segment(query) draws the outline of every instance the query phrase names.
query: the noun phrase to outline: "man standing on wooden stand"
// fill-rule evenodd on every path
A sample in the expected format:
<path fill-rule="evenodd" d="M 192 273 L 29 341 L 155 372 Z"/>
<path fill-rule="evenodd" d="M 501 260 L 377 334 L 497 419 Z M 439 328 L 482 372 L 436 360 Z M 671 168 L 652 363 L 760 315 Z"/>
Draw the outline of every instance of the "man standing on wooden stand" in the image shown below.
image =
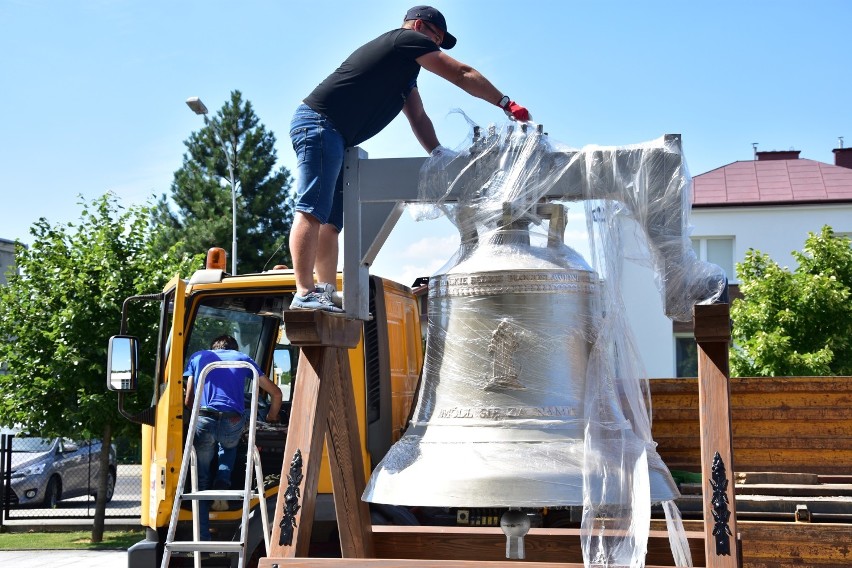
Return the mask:
<path fill-rule="evenodd" d="M 305 99 L 294 114 L 290 134 L 297 157 L 297 204 L 290 240 L 297 290 L 289 309 L 313 309 L 339 313 L 343 311 L 335 288 L 338 254 L 338 236 L 343 227 L 342 188 L 344 151 L 369 139 L 382 130 L 401 112 L 407 117 L 414 134 L 422 146 L 431 156 L 450 155 L 451 151 L 440 145 L 431 120 L 425 111 L 417 86 L 417 77 L 422 67 L 453 83 L 468 93 L 498 106 L 512 119 L 526 122 L 531 118 L 527 109 L 511 100 L 475 69 L 447 55 L 441 49 L 450 49 L 456 45 L 456 37 L 449 33 L 445 17 L 435 7 L 417 6 L 406 12 L 402 27 L 385 33 L 357 49 Z"/>

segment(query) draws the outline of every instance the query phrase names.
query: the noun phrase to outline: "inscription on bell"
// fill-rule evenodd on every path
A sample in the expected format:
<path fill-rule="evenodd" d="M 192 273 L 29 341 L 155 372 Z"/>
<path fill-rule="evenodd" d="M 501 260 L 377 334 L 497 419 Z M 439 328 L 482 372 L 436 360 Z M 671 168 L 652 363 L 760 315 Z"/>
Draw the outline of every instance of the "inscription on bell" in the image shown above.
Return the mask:
<path fill-rule="evenodd" d="M 505 276 L 511 282 L 524 282 L 531 281 L 554 282 L 580 282 L 580 274 L 576 272 L 567 272 L 565 273 L 545 273 L 547 274 L 537 273 L 528 274 L 520 273 L 511 273 Z"/>
<path fill-rule="evenodd" d="M 438 414 L 438 418 L 453 419 L 483 419 L 500 420 L 508 418 L 554 418 L 573 417 L 577 415 L 577 409 L 564 406 L 551 406 L 547 407 L 454 407 L 441 409 Z"/>

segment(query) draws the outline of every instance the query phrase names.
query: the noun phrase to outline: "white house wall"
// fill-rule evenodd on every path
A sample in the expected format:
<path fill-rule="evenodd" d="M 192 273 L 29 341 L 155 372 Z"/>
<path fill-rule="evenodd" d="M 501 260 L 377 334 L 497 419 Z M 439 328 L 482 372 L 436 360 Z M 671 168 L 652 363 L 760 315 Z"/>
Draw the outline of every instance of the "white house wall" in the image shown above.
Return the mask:
<path fill-rule="evenodd" d="M 15 242 L 4 239 L 0 239 L 0 285 L 3 285 L 7 283 L 7 273 L 14 264 L 15 256 Z"/>
<path fill-rule="evenodd" d="M 781 265 L 792 269 L 796 266 L 790 251 L 802 249 L 808 232 L 819 232 L 824 225 L 829 225 L 837 233 L 852 233 L 852 203 L 827 205 L 727 207 L 693 209 L 691 215 L 692 237 L 734 237 L 734 263 L 742 262 L 749 247 L 765 253 Z M 628 317 L 649 377 L 675 377 L 675 349 L 671 321 L 664 316 L 660 295 L 654 282 L 654 276 L 651 269 L 626 261 L 623 274 L 623 290 Z M 736 275 L 729 275 L 730 283 L 737 283 Z"/>

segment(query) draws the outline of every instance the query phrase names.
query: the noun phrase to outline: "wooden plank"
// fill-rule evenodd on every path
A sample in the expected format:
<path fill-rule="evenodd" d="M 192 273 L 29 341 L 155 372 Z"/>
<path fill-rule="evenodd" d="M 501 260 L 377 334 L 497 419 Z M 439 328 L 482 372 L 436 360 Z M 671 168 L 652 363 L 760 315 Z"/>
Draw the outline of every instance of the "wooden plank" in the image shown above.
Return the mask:
<path fill-rule="evenodd" d="M 833 452 L 829 450 L 822 450 L 818 452 L 803 450 L 798 451 L 770 450 L 736 450 L 737 461 L 734 467 L 734 471 L 760 469 L 768 471 L 781 471 L 797 473 L 815 473 L 821 475 L 833 475 L 839 470 L 849 471 L 852 466 L 852 456 L 847 452 Z M 700 467 L 700 452 L 695 450 L 680 452 L 661 452 L 665 463 L 669 468 L 689 471 L 698 471 Z"/>
<path fill-rule="evenodd" d="M 663 408 L 667 412 L 677 409 L 689 410 L 691 416 L 697 416 L 698 400 L 697 387 L 697 383 L 695 379 L 681 379 L 682 383 L 677 390 L 664 390 L 662 385 L 669 381 L 661 379 L 650 380 L 652 396 L 652 409 Z"/>
<path fill-rule="evenodd" d="M 702 477 L 705 481 L 703 492 L 703 511 L 705 523 L 705 561 L 709 568 L 738 568 L 740 558 L 736 540 L 737 534 L 736 506 L 733 481 L 729 482 L 734 471 L 731 426 L 728 354 L 728 346 L 730 339 L 730 325 L 729 308 L 728 304 L 694 305 L 693 317 L 698 353 L 698 382 L 701 460 Z M 713 522 L 714 514 L 724 513 L 723 524 Z M 724 469 L 721 477 L 716 470 L 720 464 Z M 716 486 L 715 490 L 711 480 L 715 480 Z M 727 501 L 720 507 L 721 500 Z"/>
<path fill-rule="evenodd" d="M 730 377 L 730 384 L 732 393 L 761 391 L 770 392 L 823 392 L 848 393 L 850 388 L 848 383 L 849 377 L 840 376 L 790 377 Z M 654 385 L 653 390 L 657 393 L 669 393 L 678 394 L 686 392 L 694 392 L 694 387 L 688 383 L 695 383 L 697 379 L 693 378 L 656 378 L 651 380 Z"/>
<path fill-rule="evenodd" d="M 829 473 L 848 472 L 852 463 L 852 450 L 844 448 L 836 449 L 831 447 L 830 441 L 820 442 L 814 440 L 809 444 L 798 442 L 790 444 L 797 447 L 783 448 L 783 439 L 765 439 L 763 444 L 756 443 L 751 439 L 743 439 L 741 445 L 737 445 L 737 454 L 742 453 L 742 458 L 738 458 L 735 471 L 800 471 L 807 474 L 809 466 L 819 467 L 823 466 Z M 699 463 L 695 458 L 700 454 L 699 449 L 677 441 L 667 444 L 668 440 L 655 438 L 656 443 L 667 446 L 660 453 L 666 463 L 673 461 L 683 461 L 697 468 Z M 738 444 L 741 439 L 735 439 Z M 820 473 L 815 470 L 810 473 Z"/>
<path fill-rule="evenodd" d="M 827 408 L 837 405 L 850 405 L 845 396 L 840 396 L 836 393 L 804 391 L 792 393 L 786 392 L 750 391 L 748 392 L 738 392 L 733 401 L 732 408 L 735 412 L 738 407 L 751 409 L 768 408 L 787 408 L 791 410 L 798 408 Z"/>
<path fill-rule="evenodd" d="M 762 568 L 788 566 L 829 567 L 845 567 L 852 566 L 852 526 L 845 524 L 807 523 L 765 523 L 753 524 L 744 521 L 739 526 L 743 544 L 744 568 Z"/>
<path fill-rule="evenodd" d="M 794 453 L 799 450 L 825 450 L 843 453 L 852 453 L 852 445 L 849 440 L 842 437 L 838 439 L 820 436 L 808 437 L 804 434 L 800 437 L 795 437 L 796 433 L 782 433 L 777 436 L 743 436 L 735 437 L 737 450 L 776 450 L 783 452 L 788 450 Z M 660 438 L 654 437 L 658 444 L 665 440 L 667 449 L 675 450 L 682 449 L 690 449 L 695 447 L 695 443 L 679 438 L 668 438 L 661 436 Z M 749 468 L 753 469 L 764 469 L 762 468 Z M 685 430 L 684 435 L 689 431 Z"/>
<path fill-rule="evenodd" d="M 302 348 L 298 366 L 295 388 L 281 474 L 281 489 L 278 494 L 271 539 L 270 555 L 280 557 L 307 556 L 309 548 L 315 508 L 315 499 L 322 457 L 323 443 L 327 426 L 326 420 L 331 392 L 331 383 L 320 379 L 338 374 L 337 349 L 307 346 Z M 300 509 L 296 513 L 291 544 L 281 543 L 281 521 L 284 516 L 287 483 L 292 461 L 298 450 L 301 454 L 303 480 L 298 484 Z"/>
<path fill-rule="evenodd" d="M 326 439 L 328 449 L 336 514 L 342 554 L 344 558 L 370 558 L 375 556 L 373 546 L 369 505 L 360 499 L 366 484 L 350 370 L 348 354 L 342 349 L 334 349 L 338 360 L 338 372 L 336 376 L 327 378 L 333 386 L 330 402 L 330 411 L 327 418 L 328 424 Z"/>
<path fill-rule="evenodd" d="M 852 537 L 852 525 L 839 523 L 806 523 L 755 521 L 739 521 L 738 530 L 741 536 L 743 568 L 786 568 L 790 567 L 837 568 L 852 566 Z M 687 531 L 701 530 L 703 522 L 686 520 L 683 525 Z M 665 521 L 652 521 L 652 529 L 665 529 Z"/>
<path fill-rule="evenodd" d="M 350 349 L 356 347 L 360 340 L 363 327 L 363 321 L 352 319 L 322 311 L 310 310 L 290 310 L 284 312 L 283 316 L 287 338 L 293 345 L 306 346 L 321 346 L 345 348 Z"/>
<path fill-rule="evenodd" d="M 259 564 L 259 568 L 338 568 L 352 566 L 363 568 L 469 568 L 477 567 L 500 568 L 517 568 L 519 565 L 517 561 L 453 561 L 381 559 L 310 559 L 306 558 L 286 559 L 262 558 Z M 527 568 L 584 568 L 583 563 L 555 563 L 525 562 L 521 565 Z M 645 568 L 665 568 L 667 567 L 646 564 Z M 617 565 L 609 568 L 619 568 Z"/>
<path fill-rule="evenodd" d="M 736 480 L 737 484 L 759 485 L 773 484 L 780 485 L 820 485 L 820 480 L 818 475 L 807 473 L 803 474 L 799 473 L 777 472 L 743 472 L 736 475 Z"/>
<path fill-rule="evenodd" d="M 847 377 L 839 376 L 814 376 L 810 377 L 737 377 L 730 379 L 733 392 L 756 392 L 763 391 L 769 393 L 782 393 L 815 392 L 832 393 L 839 396 L 849 397 L 850 388 Z"/>
<path fill-rule="evenodd" d="M 793 410 L 784 406 L 777 408 L 766 408 L 756 409 L 740 408 L 732 409 L 732 417 L 736 420 L 752 421 L 757 420 L 793 420 L 798 423 L 808 420 L 846 420 L 848 425 L 850 420 L 848 407 L 837 406 L 809 408 L 797 408 Z M 657 402 L 657 397 L 652 396 L 654 415 L 654 420 L 697 420 L 697 397 L 694 405 L 686 408 L 671 408 Z"/>
<path fill-rule="evenodd" d="M 849 440 L 819 437 L 815 437 L 806 439 L 796 438 L 791 438 L 785 448 L 782 446 L 784 438 L 756 437 L 740 437 L 737 442 L 742 444 L 743 449 L 766 450 L 790 450 L 792 454 L 802 449 L 813 457 L 814 450 L 824 450 L 842 455 L 848 450 L 852 450 L 852 445 L 849 444 Z"/>
<path fill-rule="evenodd" d="M 498 527 L 424 527 L 376 526 L 373 533 L 376 549 L 376 556 L 380 558 L 397 558 L 408 559 L 427 558 L 435 560 L 468 560 L 497 561 L 505 559 L 505 549 L 506 537 Z M 532 528 L 524 540 L 526 560 L 532 562 L 583 562 L 579 529 L 554 529 Z M 651 564 L 674 565 L 666 530 L 656 530 L 650 532 L 646 562 Z M 704 552 L 703 531 L 686 533 L 695 565 L 703 565 Z"/>
<path fill-rule="evenodd" d="M 785 497 L 799 497 L 805 499 L 812 497 L 820 497 L 833 500 L 837 502 L 846 502 L 849 506 L 849 513 L 852 513 L 852 503 L 849 499 L 852 495 L 852 485 L 846 484 L 818 484 L 814 485 L 765 483 L 759 484 L 744 484 L 736 483 L 736 490 L 738 503 L 744 501 L 744 497 L 748 495 L 756 496 Z M 697 484 L 680 484 L 681 495 L 699 494 L 701 487 Z"/>
<path fill-rule="evenodd" d="M 814 419 L 789 421 L 767 420 L 738 420 L 739 416 L 732 412 L 732 430 L 736 442 L 738 436 L 744 438 L 784 438 L 803 439 L 840 438 L 839 443 L 845 446 L 849 443 L 849 420 L 822 420 Z M 698 420 L 683 421 L 654 419 L 654 440 L 661 438 L 672 438 L 672 442 L 683 439 L 687 433 L 698 434 Z"/>
<path fill-rule="evenodd" d="M 812 466 L 818 468 L 823 465 L 830 470 L 838 470 L 844 473 L 848 472 L 852 452 L 845 450 L 794 448 L 787 449 L 776 447 L 752 448 L 737 446 L 737 455 L 742 454 L 742 458 L 738 458 L 734 471 L 782 471 L 791 472 L 802 467 Z M 667 464 L 669 459 L 693 460 L 691 465 L 696 466 L 700 463 L 694 459 L 699 453 L 699 448 L 687 447 L 661 453 Z M 815 470 L 810 473 L 820 473 Z M 807 469 L 802 473 L 808 473 Z M 820 463 L 822 461 L 830 463 Z"/>
<path fill-rule="evenodd" d="M 697 343 L 722 343 L 729 344 L 731 336 L 731 325 L 729 305 L 725 303 L 705 305 L 697 305 L 693 307 L 693 329 L 695 338 Z M 699 379 L 701 374 L 699 370 Z"/>
<path fill-rule="evenodd" d="M 811 485 L 777 484 L 737 484 L 737 490 L 738 498 L 745 495 L 806 498 L 818 497 L 840 502 L 842 497 L 847 504 L 847 513 L 852 513 L 852 500 L 848 499 L 852 496 L 852 485 L 831 484 Z M 852 540 L 852 534 L 849 539 Z"/>
<path fill-rule="evenodd" d="M 849 409 L 852 398 L 852 380 L 848 377 L 782 377 L 778 378 L 730 378 L 733 444 L 736 449 L 735 471 L 763 471 L 778 470 L 829 475 L 844 474 L 852 469 L 852 414 Z M 670 467 L 695 471 L 700 467 L 700 452 L 698 414 L 698 385 L 696 379 L 655 379 L 650 382 L 654 420 L 652 434 L 662 458 Z"/>

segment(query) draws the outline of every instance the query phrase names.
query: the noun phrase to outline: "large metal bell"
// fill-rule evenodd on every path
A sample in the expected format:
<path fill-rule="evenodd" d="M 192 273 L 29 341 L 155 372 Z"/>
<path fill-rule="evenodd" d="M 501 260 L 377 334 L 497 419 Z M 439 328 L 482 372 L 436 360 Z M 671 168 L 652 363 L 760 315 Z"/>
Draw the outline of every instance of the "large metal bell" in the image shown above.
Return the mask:
<path fill-rule="evenodd" d="M 482 238 L 470 255 L 445 274 L 433 277 L 429 283 L 429 324 L 423 380 L 411 425 L 374 471 L 363 497 L 367 502 L 444 507 L 534 507 L 584 504 L 584 469 L 590 461 L 606 459 L 585 446 L 585 397 L 590 347 L 596 323 L 592 308 L 599 284 L 598 277 L 580 255 L 563 244 L 558 229 L 547 247 L 530 247 L 525 228 L 515 222 Z M 647 453 L 651 500 L 656 502 L 677 498 L 678 492 L 660 457 L 652 449 Z M 641 448 L 648 445 L 636 437 L 626 419 L 613 426 L 613 443 Z M 585 488 L 595 500 L 605 499 L 607 479 L 587 479 Z M 560 226 L 551 216 L 551 225 Z M 607 411 L 620 414 L 616 407 Z"/>

